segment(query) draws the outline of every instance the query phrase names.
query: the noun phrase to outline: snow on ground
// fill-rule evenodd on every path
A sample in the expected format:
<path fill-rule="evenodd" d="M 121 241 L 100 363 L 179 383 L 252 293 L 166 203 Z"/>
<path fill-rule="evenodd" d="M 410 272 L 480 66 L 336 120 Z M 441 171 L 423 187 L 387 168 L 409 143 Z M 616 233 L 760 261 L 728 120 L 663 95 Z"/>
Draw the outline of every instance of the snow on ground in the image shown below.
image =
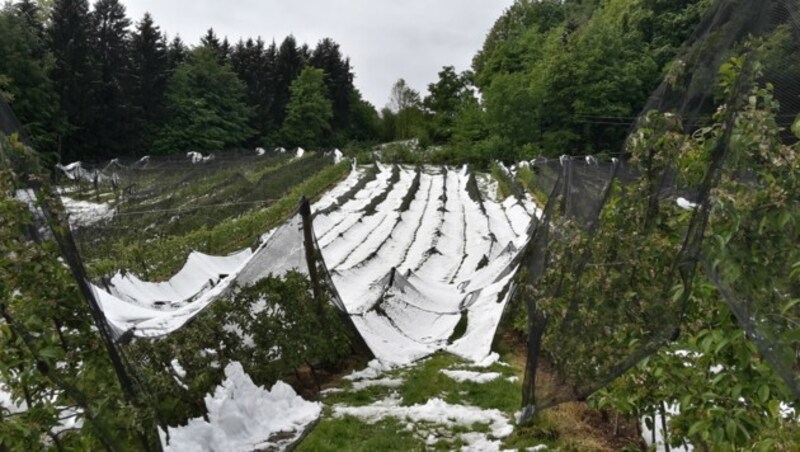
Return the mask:
<path fill-rule="evenodd" d="M 168 429 L 168 436 L 161 432 L 162 443 L 165 451 L 232 451 L 249 451 L 259 449 L 283 449 L 297 440 L 305 430 L 320 417 L 322 409 L 321 403 L 305 401 L 287 384 L 278 381 L 269 391 L 256 386 L 238 363 L 232 363 L 225 368 L 226 379 L 212 394 L 206 395 L 205 402 L 208 412 L 208 422 L 202 418 L 193 419 L 185 426 Z"/>
<path fill-rule="evenodd" d="M 62 195 L 61 200 L 68 214 L 69 224 L 73 227 L 89 226 L 98 222 L 112 218 L 117 210 L 108 203 L 97 203 L 86 201 L 76 200 Z"/>
<path fill-rule="evenodd" d="M 501 376 L 501 374 L 496 372 L 489 372 L 485 373 L 461 370 L 442 370 L 442 373 L 454 380 L 458 382 L 488 383 L 495 380 Z"/>
<path fill-rule="evenodd" d="M 398 378 L 382 378 L 380 379 L 369 380 L 355 381 L 352 385 L 354 390 L 360 390 L 368 388 L 377 386 L 384 387 L 398 387 L 403 384 L 403 380 Z"/>
<path fill-rule="evenodd" d="M 418 428 L 416 433 L 425 435 L 429 446 L 434 444 L 446 433 L 436 429 L 438 425 L 450 429 L 458 426 L 470 427 L 476 424 L 481 424 L 489 426 L 489 434 L 474 432 L 454 435 L 468 444 L 465 450 L 480 450 L 485 451 L 500 450 L 501 440 L 513 432 L 513 426 L 503 413 L 495 409 L 484 410 L 473 406 L 450 404 L 438 398 L 429 399 L 425 404 L 418 404 L 410 406 L 402 406 L 400 398 L 394 395 L 369 405 L 357 407 L 337 404 L 333 408 L 333 413 L 335 417 L 353 416 L 372 424 L 388 418 L 392 418 L 418 424 L 425 423 L 436 424 L 428 431 Z"/>

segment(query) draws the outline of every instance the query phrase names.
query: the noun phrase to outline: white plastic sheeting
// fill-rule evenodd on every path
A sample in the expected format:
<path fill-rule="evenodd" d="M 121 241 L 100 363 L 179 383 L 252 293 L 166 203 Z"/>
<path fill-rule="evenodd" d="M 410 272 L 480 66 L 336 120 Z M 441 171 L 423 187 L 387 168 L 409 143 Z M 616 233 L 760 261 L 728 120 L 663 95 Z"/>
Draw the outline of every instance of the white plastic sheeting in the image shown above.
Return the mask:
<path fill-rule="evenodd" d="M 162 336 L 178 329 L 228 289 L 238 273 L 240 273 L 253 254 L 249 248 L 229 256 L 211 256 L 196 252 L 191 253 L 184 267 L 172 278 L 166 282 L 146 282 L 129 273 L 117 273 L 111 279 L 106 290 L 94 286 L 98 301 L 112 327 L 120 334 L 134 328 L 134 334 L 141 337 Z"/>
<path fill-rule="evenodd" d="M 484 193 L 480 202 L 470 198 L 467 188 L 471 175 L 466 168 L 399 168 L 378 164 L 376 177 L 340 205 L 338 199 L 355 187 L 365 170 L 355 168 L 351 175 L 313 206 L 315 236 L 343 306 L 377 359 L 390 366 L 405 365 L 443 349 L 476 363 L 493 362 L 491 344 L 505 306 L 512 294 L 517 258 L 527 243 L 531 220 L 540 212 L 530 198 L 497 200 L 492 193 Z M 115 274 L 109 291 L 97 290 L 108 319 L 122 332 L 134 327 L 137 336 L 159 336 L 176 330 L 232 285 L 249 285 L 269 275 L 280 276 L 292 269 L 307 273 L 300 215 L 275 230 L 253 256 L 247 250 L 224 259 L 193 253 L 183 270 L 167 283 L 147 283 L 129 275 Z M 477 185 L 483 191 L 494 186 L 480 175 Z M 453 334 L 460 322 L 467 322 L 458 338 Z"/>
<path fill-rule="evenodd" d="M 527 242 L 531 217 L 537 210 L 530 199 L 497 201 L 485 196 L 482 205 L 468 197 L 467 185 L 470 175 L 465 168 L 425 168 L 419 176 L 419 187 L 405 212 L 398 211 L 417 176 L 414 168 L 401 168 L 398 182 L 390 186 L 392 167 L 379 165 L 379 175 L 351 200 L 327 214 L 315 217 L 314 225 L 321 249 L 343 303 L 366 342 L 379 360 L 394 365 L 407 364 L 439 350 L 446 350 L 474 362 L 484 361 L 491 356 L 491 343 L 506 303 L 513 291 L 512 280 L 516 270 L 515 259 Z M 462 316 L 466 316 L 466 332 L 454 341 L 453 333 Z M 376 206 L 372 215 L 364 215 L 364 208 L 378 195 L 386 199 Z"/>

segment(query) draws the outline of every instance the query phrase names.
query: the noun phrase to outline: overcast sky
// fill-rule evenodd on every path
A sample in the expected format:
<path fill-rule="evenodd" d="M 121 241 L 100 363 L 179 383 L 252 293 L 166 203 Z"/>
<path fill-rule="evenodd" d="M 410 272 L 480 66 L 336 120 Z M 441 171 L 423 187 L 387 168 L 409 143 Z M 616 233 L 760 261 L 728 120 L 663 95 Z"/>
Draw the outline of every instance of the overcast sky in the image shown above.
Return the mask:
<path fill-rule="evenodd" d="M 494 22 L 513 0 L 227 0 L 123 0 L 133 21 L 138 22 L 147 10 L 152 14 L 156 23 L 172 37 L 178 33 L 186 43 L 194 45 L 209 27 L 213 27 L 220 38 L 227 36 L 233 44 L 240 38 L 261 36 L 268 43 L 274 39 L 279 45 L 285 36 L 293 34 L 300 43 L 306 42 L 313 48 L 321 38 L 330 37 L 340 44 L 342 52 L 349 57 L 356 77 L 355 83 L 366 99 L 380 109 L 387 103 L 391 86 L 398 78 L 403 78 L 415 89 L 425 95 L 428 83 L 434 82 L 442 66 L 453 65 L 459 72 L 469 68 L 472 57 L 482 45 L 484 38 Z"/>

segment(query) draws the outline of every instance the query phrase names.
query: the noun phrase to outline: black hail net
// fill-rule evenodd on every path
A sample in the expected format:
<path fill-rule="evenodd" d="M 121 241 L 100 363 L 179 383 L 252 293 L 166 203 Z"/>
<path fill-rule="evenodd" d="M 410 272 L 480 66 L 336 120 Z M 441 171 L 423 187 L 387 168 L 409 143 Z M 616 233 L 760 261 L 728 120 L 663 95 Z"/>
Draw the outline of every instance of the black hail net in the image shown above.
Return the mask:
<path fill-rule="evenodd" d="M 519 292 L 528 311 L 529 351 L 523 401 L 527 415 L 562 402 L 583 400 L 679 336 L 693 286 L 702 278 L 712 283 L 743 329 L 795 395 L 800 399 L 800 345 L 797 298 L 796 253 L 778 251 L 786 236 L 758 228 L 759 215 L 778 215 L 779 209 L 740 208 L 742 226 L 727 244 L 729 260 L 709 259 L 715 252 L 708 231 L 730 219 L 715 208 L 720 191 L 736 187 L 758 193 L 773 183 L 794 194 L 797 164 L 793 153 L 770 161 L 737 141 L 738 133 L 753 102 L 752 88 L 767 87 L 781 106 L 774 114 L 777 125 L 789 129 L 800 111 L 799 4 L 791 1 L 717 0 L 656 91 L 632 129 L 625 151 L 638 147 L 639 153 L 622 152 L 614 158 L 583 158 L 539 159 L 532 162 L 538 192 L 549 194 L 542 219 L 534 227 L 524 263 L 525 282 Z M 701 128 L 718 123 L 702 176 L 691 182 L 679 173 L 676 164 L 681 149 L 669 149 L 662 138 L 710 132 Z M 726 92 L 720 84 L 722 67 L 734 58 L 737 70 Z M 759 265 L 764 279 L 756 283 L 737 276 L 750 265 Z M 781 233 L 800 239 L 797 225 L 788 221 Z M 793 136 L 785 129 L 773 144 L 776 149 Z M 797 208 L 797 197 L 791 194 L 786 202 Z M 678 249 L 663 246 L 668 242 L 682 244 Z M 691 206 L 678 206 L 681 196 Z"/>

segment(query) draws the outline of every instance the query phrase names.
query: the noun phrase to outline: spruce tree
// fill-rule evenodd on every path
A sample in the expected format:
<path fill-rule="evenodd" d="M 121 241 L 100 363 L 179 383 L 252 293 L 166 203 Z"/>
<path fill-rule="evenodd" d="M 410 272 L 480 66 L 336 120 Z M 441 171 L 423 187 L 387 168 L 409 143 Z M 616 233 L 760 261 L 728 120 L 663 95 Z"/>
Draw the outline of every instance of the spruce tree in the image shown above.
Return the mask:
<path fill-rule="evenodd" d="M 51 20 L 47 35 L 54 62 L 50 75 L 60 99 L 61 109 L 65 112 L 69 125 L 69 129 L 61 141 L 60 157 L 64 162 L 88 157 L 89 140 L 91 122 L 90 115 L 92 101 L 91 88 L 94 84 L 95 76 L 90 60 L 90 46 L 92 31 L 87 0 L 55 0 L 53 6 Z"/>
<path fill-rule="evenodd" d="M 230 55 L 230 63 L 240 79 L 245 83 L 247 92 L 247 102 L 255 111 L 250 125 L 257 133 L 249 144 L 253 145 L 260 144 L 275 130 L 275 125 L 270 115 L 270 111 L 274 94 L 274 46 L 272 50 L 272 58 L 262 39 L 258 38 L 255 42 L 249 38 L 246 42 L 240 40 L 233 48 Z"/>
<path fill-rule="evenodd" d="M 169 44 L 167 51 L 167 63 L 168 71 L 171 75 L 180 64 L 184 63 L 187 59 L 189 50 L 178 34 Z"/>
<path fill-rule="evenodd" d="M 45 36 L 45 29 L 42 16 L 42 9 L 39 4 L 39 3 L 33 0 L 22 0 L 15 4 L 14 4 L 19 16 L 25 20 L 31 31 L 33 31 L 41 42 L 44 42 Z"/>
<path fill-rule="evenodd" d="M 344 130 L 348 125 L 351 106 L 351 101 L 353 89 L 353 75 L 351 71 L 349 59 L 343 58 L 340 51 L 339 45 L 328 37 L 319 42 L 310 57 L 309 64 L 324 71 L 325 75 L 325 81 L 328 91 L 328 95 L 332 102 L 333 108 L 333 117 L 332 124 L 335 131 Z"/>
<path fill-rule="evenodd" d="M 217 55 L 218 62 L 222 65 L 226 63 L 231 49 L 227 37 L 221 42 L 212 28 L 209 28 L 206 33 L 201 39 L 201 45 L 210 49 Z"/>
<path fill-rule="evenodd" d="M 276 124 L 282 124 L 286 116 L 286 110 L 290 97 L 290 87 L 295 78 L 299 75 L 305 64 L 302 49 L 298 48 L 295 38 L 290 34 L 282 43 L 278 51 L 276 63 L 275 98 L 271 111 L 271 117 L 275 119 Z"/>
<path fill-rule="evenodd" d="M 118 0 L 98 0 L 91 15 L 95 38 L 92 47 L 92 60 L 98 75 L 97 84 L 93 93 L 93 117 L 91 134 L 94 138 L 92 154 L 107 157 L 114 157 L 126 151 L 130 130 L 131 109 L 123 89 L 125 81 L 129 55 L 128 42 L 128 29 L 131 21 L 126 17 L 125 8 Z"/>
<path fill-rule="evenodd" d="M 291 86 L 291 99 L 287 107 L 287 115 L 281 131 L 281 135 L 285 143 L 290 146 L 316 147 L 328 144 L 327 140 L 331 130 L 332 104 L 327 95 L 327 88 L 324 81 L 325 74 L 321 69 L 306 67 L 294 81 Z"/>
<path fill-rule="evenodd" d="M 146 13 L 138 25 L 131 38 L 130 55 L 129 93 L 133 115 L 133 143 L 135 151 L 147 154 L 152 143 L 155 130 L 160 126 L 164 118 L 163 100 L 168 76 L 168 63 L 167 46 L 164 35 L 160 32 L 159 27 L 155 25 L 150 14 Z"/>
<path fill-rule="evenodd" d="M 7 6 L 0 11 L 0 78 L 5 80 L 3 88 L 17 116 L 39 152 L 55 152 L 59 133 L 63 131 L 65 125 L 63 115 L 59 108 L 58 98 L 53 85 L 47 75 L 50 62 L 39 35 L 24 15 Z"/>
<path fill-rule="evenodd" d="M 244 145 L 253 132 L 248 125 L 252 112 L 245 101 L 245 85 L 237 77 L 229 65 L 219 64 L 218 55 L 212 50 L 203 45 L 192 50 L 186 62 L 180 65 L 168 83 L 166 98 L 168 114 L 167 119 L 154 146 L 157 153 L 165 154 L 192 151 L 213 152 Z"/>

